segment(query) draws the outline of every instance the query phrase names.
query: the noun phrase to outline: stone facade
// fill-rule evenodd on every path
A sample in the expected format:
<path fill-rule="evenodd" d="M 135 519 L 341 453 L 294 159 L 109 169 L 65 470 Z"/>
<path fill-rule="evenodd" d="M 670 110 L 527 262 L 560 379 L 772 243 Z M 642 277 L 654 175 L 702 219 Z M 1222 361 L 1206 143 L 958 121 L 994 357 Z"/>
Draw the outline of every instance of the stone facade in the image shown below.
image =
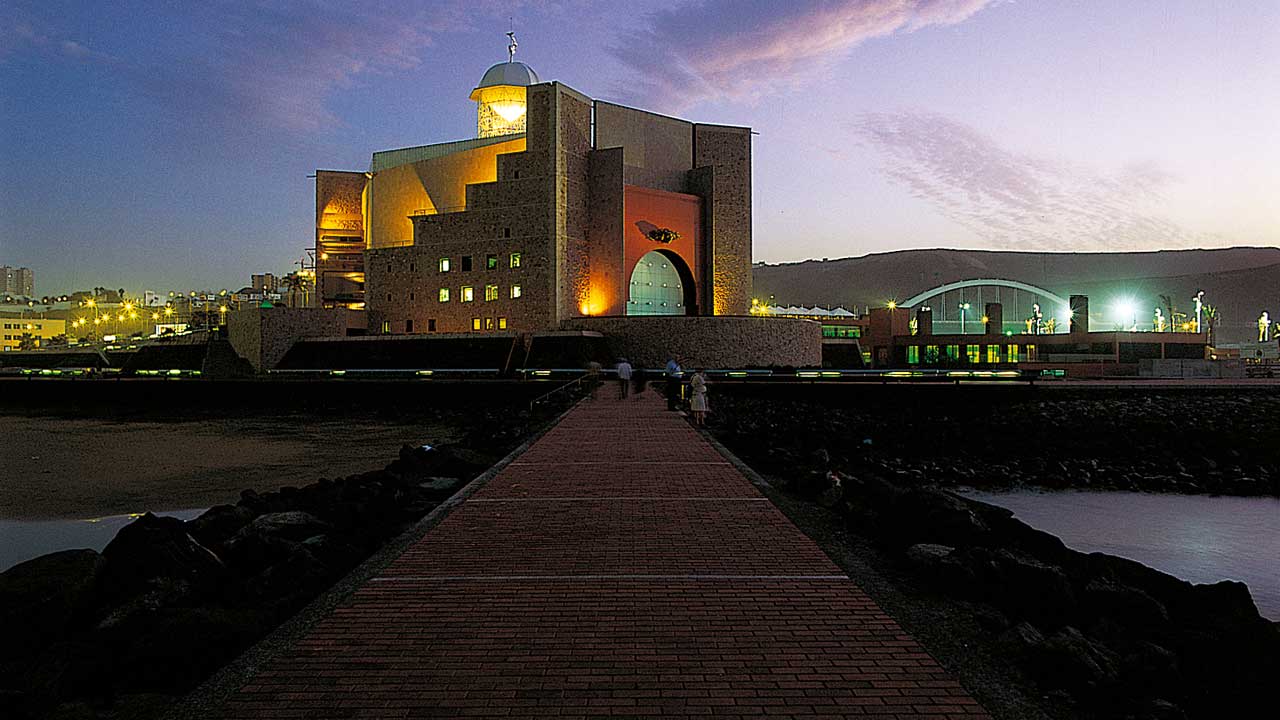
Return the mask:
<path fill-rule="evenodd" d="M 749 129 L 698 124 L 594 100 L 556 81 L 527 87 L 527 132 L 510 140 L 376 169 L 366 200 L 368 247 L 365 257 L 366 305 L 370 333 L 548 331 L 585 316 L 626 314 L 631 276 L 640 256 L 651 248 L 683 261 L 696 292 L 688 314 L 743 314 L 749 307 L 751 260 L 750 173 L 751 138 Z M 627 226 L 640 225 L 631 204 L 670 225 L 687 219 L 681 242 L 666 247 Z M 425 147 L 375 155 L 408 158 Z"/>
<path fill-rule="evenodd" d="M 238 354 L 250 362 L 256 371 L 263 372 L 274 368 L 298 339 L 313 337 L 342 337 L 346 335 L 349 311 L 341 309 L 275 307 L 277 308 L 249 308 L 227 313 L 228 341 Z"/>
<path fill-rule="evenodd" d="M 608 339 L 611 352 L 617 357 L 626 357 L 635 367 L 660 368 L 674 355 L 681 357 L 686 368 L 820 367 L 822 360 L 821 325 L 813 320 L 749 317 L 705 317 L 651 316 L 647 317 L 607 317 L 577 318 L 564 322 L 565 328 L 600 332 Z"/>

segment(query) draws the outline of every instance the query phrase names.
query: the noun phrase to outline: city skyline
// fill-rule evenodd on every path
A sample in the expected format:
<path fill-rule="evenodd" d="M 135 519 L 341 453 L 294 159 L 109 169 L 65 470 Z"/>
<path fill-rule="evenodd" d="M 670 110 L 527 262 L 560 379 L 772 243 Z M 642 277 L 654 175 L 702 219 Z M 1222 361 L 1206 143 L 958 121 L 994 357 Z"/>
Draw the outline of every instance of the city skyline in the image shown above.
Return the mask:
<path fill-rule="evenodd" d="M 19 3 L 0 23 L 0 169 L 12 179 L 0 193 L 0 261 L 38 270 L 42 291 L 60 293 L 108 282 L 130 287 L 228 287 L 255 272 L 285 272 L 309 244 L 314 187 L 307 177 L 318 167 L 364 170 L 374 151 L 465 138 L 473 132 L 474 108 L 466 96 L 486 67 L 504 58 L 509 16 L 521 40 L 518 56 L 541 74 L 605 98 L 697 119 L 713 118 L 755 128 L 755 260 L 776 262 L 924 247 L 1080 251 L 1274 245 L 1280 235 L 1280 208 L 1269 191 L 1280 181 L 1277 99 L 1263 89 L 1280 85 L 1280 52 L 1269 42 L 1280 30 L 1280 8 L 1270 3 L 1135 3 L 1117 7 L 962 0 L 775 3 L 717 1 L 656 3 L 650 14 L 625 16 L 609 3 L 376 3 L 349 10 L 318 4 L 212 4 L 176 11 L 146 4 Z"/>

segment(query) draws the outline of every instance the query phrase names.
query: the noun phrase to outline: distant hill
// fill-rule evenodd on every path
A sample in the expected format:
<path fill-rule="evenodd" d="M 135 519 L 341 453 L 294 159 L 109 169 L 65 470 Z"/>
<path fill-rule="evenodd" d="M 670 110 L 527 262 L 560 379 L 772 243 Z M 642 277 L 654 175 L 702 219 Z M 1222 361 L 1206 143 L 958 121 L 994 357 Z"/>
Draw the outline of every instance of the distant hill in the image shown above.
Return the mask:
<path fill-rule="evenodd" d="M 754 266 L 754 296 L 783 305 L 866 307 L 881 305 L 891 299 L 903 299 L 947 283 L 976 278 L 1012 279 L 1041 287 L 1061 295 L 1088 294 L 1094 306 L 1124 292 L 1153 305 L 1159 294 L 1172 294 L 1181 309 L 1188 306 L 1196 290 L 1205 290 L 1207 302 L 1217 305 L 1222 315 L 1222 341 L 1237 342 L 1250 338 L 1257 316 L 1264 308 L 1280 319 L 1280 247 L 1241 247 L 1209 250 L 1180 250 L 1134 253 L 1043 253 L 937 249 L 896 251 L 842 259 Z"/>

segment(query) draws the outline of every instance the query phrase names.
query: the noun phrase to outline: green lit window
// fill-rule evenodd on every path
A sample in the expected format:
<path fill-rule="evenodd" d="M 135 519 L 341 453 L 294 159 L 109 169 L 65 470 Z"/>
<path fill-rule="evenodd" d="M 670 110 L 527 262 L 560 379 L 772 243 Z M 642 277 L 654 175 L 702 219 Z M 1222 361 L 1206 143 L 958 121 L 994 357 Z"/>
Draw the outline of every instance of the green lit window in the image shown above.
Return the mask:
<path fill-rule="evenodd" d="M 959 345 L 946 345 L 946 355 L 948 359 L 953 362 L 958 362 L 959 358 Z"/>
<path fill-rule="evenodd" d="M 976 345 L 966 345 L 966 354 L 968 363 L 973 364 L 977 364 L 981 362 L 980 350 L 980 346 Z"/>
<path fill-rule="evenodd" d="M 438 265 L 439 272 L 449 272 L 451 268 L 450 257 L 439 258 Z"/>
<path fill-rule="evenodd" d="M 472 330 L 477 331 L 481 330 L 481 319 L 477 317 L 478 318 L 472 318 Z"/>
<path fill-rule="evenodd" d="M 1019 345 L 1015 344 L 1010 344 L 1006 346 L 1006 362 L 1015 363 L 1019 362 Z"/>
<path fill-rule="evenodd" d="M 925 351 L 924 360 L 926 364 L 935 365 L 939 362 L 939 346 L 935 345 L 927 345 Z"/>
<path fill-rule="evenodd" d="M 522 254 L 519 252 L 515 252 L 510 254 L 509 263 L 509 268 L 520 268 L 522 265 Z"/>
<path fill-rule="evenodd" d="M 988 345 L 986 348 L 986 362 L 992 364 L 998 364 L 1000 361 L 1000 345 Z"/>
<path fill-rule="evenodd" d="M 495 270 L 498 266 L 498 255 L 486 255 L 486 269 L 491 270 Z"/>
<path fill-rule="evenodd" d="M 470 286 L 463 286 L 461 289 L 461 295 L 460 302 L 472 302 L 474 299 L 474 289 Z"/>
<path fill-rule="evenodd" d="M 485 285 L 485 302 L 498 300 L 498 285 Z"/>
<path fill-rule="evenodd" d="M 915 365 L 919 363 L 919 346 L 911 345 L 906 348 L 906 353 L 907 363 L 911 365 Z"/>
<path fill-rule="evenodd" d="M 444 302 L 449 302 L 450 298 L 450 288 L 440 288 L 438 292 L 438 301 L 443 303 Z"/>

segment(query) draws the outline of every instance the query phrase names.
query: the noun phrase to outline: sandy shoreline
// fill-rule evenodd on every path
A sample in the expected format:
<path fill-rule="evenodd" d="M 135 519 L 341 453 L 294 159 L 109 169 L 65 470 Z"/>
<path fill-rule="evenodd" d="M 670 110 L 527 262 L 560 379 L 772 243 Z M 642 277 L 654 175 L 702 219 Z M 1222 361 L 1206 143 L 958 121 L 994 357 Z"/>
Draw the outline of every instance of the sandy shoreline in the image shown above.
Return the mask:
<path fill-rule="evenodd" d="M 437 422 L 419 423 L 374 419 L 313 420 L 304 416 L 257 416 L 245 419 L 204 419 L 177 422 L 131 421 L 2 415 L 0 419 L 7 440 L 0 456 L 0 518 L 26 520 L 98 517 L 128 513 L 205 507 L 237 500 L 244 487 L 263 491 L 376 469 L 395 458 L 401 446 L 450 441 L 455 429 Z"/>

